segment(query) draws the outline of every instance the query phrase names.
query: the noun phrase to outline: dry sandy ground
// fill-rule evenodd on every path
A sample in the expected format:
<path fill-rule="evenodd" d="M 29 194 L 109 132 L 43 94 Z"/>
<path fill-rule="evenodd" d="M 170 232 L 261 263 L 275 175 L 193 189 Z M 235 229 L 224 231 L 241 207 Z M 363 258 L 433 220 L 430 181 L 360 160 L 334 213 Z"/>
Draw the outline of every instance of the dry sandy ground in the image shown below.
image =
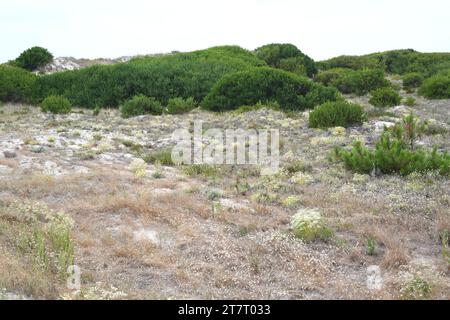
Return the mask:
<path fill-rule="evenodd" d="M 188 298 L 213 299 L 223 298 L 270 299 L 337 299 L 450 298 L 449 261 L 443 254 L 445 247 L 438 235 L 450 228 L 450 180 L 431 174 L 424 175 L 371 177 L 347 172 L 342 165 L 328 160 L 334 145 L 346 146 L 358 138 L 372 144 L 385 123 L 394 122 L 409 111 L 404 107 L 394 108 L 383 114 L 374 115 L 363 126 L 344 130 L 314 130 L 307 127 L 307 113 L 291 116 L 265 109 L 243 113 L 212 114 L 197 110 L 181 116 L 145 116 L 124 120 L 113 110 L 105 110 L 96 118 L 89 111 L 58 116 L 46 115 L 34 107 L 4 105 L 0 115 L 0 208 L 5 213 L 15 201 L 45 204 L 54 211 L 62 211 L 74 220 L 72 235 L 75 246 L 75 262 L 82 270 L 82 293 L 69 291 L 61 279 L 37 288 L 26 262 L 29 256 L 16 250 L 13 240 L 0 230 L 0 267 L 5 270 L 0 277 L 0 296 L 8 298 L 148 298 L 165 299 Z M 131 164 L 145 155 L 171 146 L 170 133 L 181 126 L 188 126 L 194 119 L 202 119 L 207 127 L 232 128 L 279 128 L 282 136 L 282 167 L 301 163 L 302 170 L 292 175 L 285 170 L 279 176 L 261 177 L 256 166 L 215 167 L 206 173 L 192 174 L 187 168 L 149 164 L 138 174 Z M 450 100 L 430 101 L 418 99 L 417 113 L 424 119 L 430 119 L 435 129 L 421 139 L 421 144 L 450 150 Z M 312 207 L 321 212 L 334 234 L 330 240 L 305 243 L 293 237 L 290 227 L 291 218 L 297 211 Z M 368 267 L 374 265 L 381 269 L 382 286 L 377 290 L 367 287 Z M 368 254 L 368 242 L 376 243 L 373 254 Z M 350 98 L 366 105 L 367 98 Z M 9 221 L 0 218 L 6 229 Z"/>

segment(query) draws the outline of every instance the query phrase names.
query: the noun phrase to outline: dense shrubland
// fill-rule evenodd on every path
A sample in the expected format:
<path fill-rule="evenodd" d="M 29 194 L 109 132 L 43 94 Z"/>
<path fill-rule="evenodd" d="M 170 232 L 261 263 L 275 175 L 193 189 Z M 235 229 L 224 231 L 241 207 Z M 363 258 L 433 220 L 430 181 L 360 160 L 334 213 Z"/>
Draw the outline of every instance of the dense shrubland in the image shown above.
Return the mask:
<path fill-rule="evenodd" d="M 226 74 L 264 65 L 266 64 L 250 52 L 239 47 L 228 46 L 211 48 L 206 50 L 155 57 L 150 57 L 135 59 L 127 63 L 122 63 L 110 66 L 95 66 L 79 70 L 59 73 L 39 78 L 36 96 L 37 101 L 51 94 L 61 94 L 70 99 L 74 105 L 91 108 L 96 106 L 107 107 L 116 107 L 133 96 L 141 94 L 155 98 L 163 104 L 167 103 L 170 98 L 180 97 L 185 98 L 193 97 L 197 101 L 201 101 L 208 93 L 213 85 Z"/>
<path fill-rule="evenodd" d="M 358 70 L 366 68 L 373 69 L 381 68 L 386 72 L 390 74 L 400 74 L 402 75 L 413 72 L 420 73 L 425 77 L 429 77 L 441 71 L 450 69 L 450 53 L 422 53 L 409 49 L 405 50 L 397 50 L 360 56 L 340 56 L 324 61 L 318 63 L 319 69 L 324 70 L 335 68 L 349 68 L 354 70 Z"/>
<path fill-rule="evenodd" d="M 78 70 L 38 76 L 26 71 L 51 61 L 52 56 L 46 49 L 35 47 L 26 51 L 13 62 L 0 66 L 0 101 L 40 103 L 49 96 L 61 96 L 67 98 L 73 106 L 92 108 L 119 107 L 134 97 L 140 95 L 153 98 L 166 108 L 168 113 L 180 113 L 190 111 L 197 103 L 210 110 L 227 110 L 257 103 L 278 103 L 283 110 L 304 110 L 337 98 L 336 87 L 341 93 L 363 95 L 376 89 L 389 86 L 384 73 L 397 73 L 403 75 L 405 89 L 409 91 L 420 86 L 419 93 L 428 98 L 448 98 L 450 94 L 449 77 L 450 53 L 425 54 L 409 50 L 400 50 L 361 56 L 343 56 L 316 63 L 292 44 L 270 44 L 259 48 L 252 52 L 236 46 L 225 46 L 185 53 L 176 53 L 160 56 L 137 58 L 129 62 L 112 65 L 97 65 Z M 308 80 L 305 75 L 315 78 L 315 84 Z M 317 74 L 318 66 L 322 71 Z M 325 89 L 321 84 L 330 87 Z"/>
<path fill-rule="evenodd" d="M 338 97 L 338 92 L 333 88 L 328 88 L 313 82 L 306 78 L 300 77 L 288 72 L 271 68 L 256 68 L 251 70 L 239 72 L 225 76 L 213 87 L 211 91 L 202 102 L 202 106 L 208 110 L 219 111 L 233 110 L 240 106 L 253 105 L 259 102 L 276 102 L 285 110 L 301 110 L 313 107 L 326 101 L 335 101 Z"/>
<path fill-rule="evenodd" d="M 326 85 L 332 86 L 336 88 L 341 92 L 346 94 L 353 93 L 359 95 L 363 95 L 374 89 L 387 86 L 388 82 L 385 78 L 384 72 L 380 69 L 364 69 L 355 71 L 350 69 L 340 68 L 335 68 L 320 73 L 316 76 L 315 80 Z"/>

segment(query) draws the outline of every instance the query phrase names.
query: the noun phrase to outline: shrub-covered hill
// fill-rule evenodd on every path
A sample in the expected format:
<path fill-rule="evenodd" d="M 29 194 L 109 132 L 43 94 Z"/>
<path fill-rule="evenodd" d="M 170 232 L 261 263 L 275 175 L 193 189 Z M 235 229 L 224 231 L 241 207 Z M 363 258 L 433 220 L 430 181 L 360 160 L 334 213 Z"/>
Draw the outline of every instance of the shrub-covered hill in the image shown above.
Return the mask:
<path fill-rule="evenodd" d="M 423 53 L 410 49 L 404 50 L 395 50 L 359 56 L 341 56 L 318 62 L 318 67 L 322 70 L 326 70 L 334 68 L 348 68 L 356 70 L 367 68 L 373 69 L 378 68 L 382 69 L 386 72 L 392 74 L 405 74 L 413 72 L 418 72 L 422 74 L 427 78 L 435 74 L 446 70 L 450 70 L 450 53 Z"/>
<path fill-rule="evenodd" d="M 174 97 L 192 97 L 200 101 L 206 96 L 213 85 L 226 74 L 266 65 L 267 64 L 249 51 L 236 46 L 224 46 L 186 53 L 179 53 L 171 55 L 133 59 L 129 62 L 108 66 L 95 66 L 83 69 L 58 73 L 39 77 L 37 85 L 35 99 L 39 101 L 52 94 L 62 95 L 68 98 L 74 105 L 91 108 L 97 106 L 105 107 L 109 106 L 114 107 L 134 96 L 140 94 L 153 97 L 163 103 Z"/>
<path fill-rule="evenodd" d="M 405 80 L 405 88 L 412 90 L 420 86 L 419 93 L 428 98 L 442 99 L 450 96 L 450 53 L 422 53 L 411 50 L 398 50 L 359 56 L 343 56 L 316 63 L 292 44 L 270 44 L 259 48 L 252 52 L 236 46 L 223 46 L 185 53 L 176 53 L 167 55 L 136 58 L 130 61 L 111 65 L 96 65 L 77 70 L 37 76 L 20 68 L 4 65 L 0 66 L 0 100 L 5 101 L 41 103 L 48 96 L 58 96 L 68 99 L 73 106 L 89 108 L 117 107 L 136 96 L 151 97 L 165 108 L 170 99 L 191 99 L 194 106 L 199 104 L 211 110 L 230 110 L 250 103 L 263 102 L 277 102 L 282 109 L 299 110 L 313 107 L 326 101 L 337 99 L 334 88 L 324 88 L 324 86 L 334 87 L 343 93 L 352 93 L 364 96 L 369 91 L 391 85 L 385 78 L 385 74 L 401 74 Z M 311 82 L 306 76 L 314 77 L 315 83 Z"/>

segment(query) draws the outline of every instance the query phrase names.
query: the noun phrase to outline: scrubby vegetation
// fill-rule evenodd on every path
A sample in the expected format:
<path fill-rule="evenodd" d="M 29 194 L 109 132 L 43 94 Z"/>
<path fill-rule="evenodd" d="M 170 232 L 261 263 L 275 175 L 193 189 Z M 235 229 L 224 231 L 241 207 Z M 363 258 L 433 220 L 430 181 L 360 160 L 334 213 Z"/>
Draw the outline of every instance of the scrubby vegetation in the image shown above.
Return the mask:
<path fill-rule="evenodd" d="M 73 221 L 65 214 L 52 211 L 47 206 L 37 202 L 26 201 L 22 202 L 17 201 L 7 206 L 0 202 L 0 244 L 9 243 L 11 247 L 6 252 L 2 245 L 1 249 L 3 258 L 8 262 L 1 264 L 3 268 L 0 277 L 0 286 L 5 286 L 12 290 L 16 290 L 26 294 L 41 297 L 55 298 L 59 287 L 66 283 L 68 267 L 74 264 L 74 245 L 72 238 Z"/>
<path fill-rule="evenodd" d="M 36 95 L 37 101 L 50 94 L 61 94 L 70 99 L 74 105 L 91 108 L 96 106 L 105 107 L 117 107 L 125 101 L 137 95 L 142 95 L 153 97 L 165 105 L 169 99 L 178 97 L 185 98 L 193 97 L 197 101 L 201 101 L 208 93 L 213 85 L 226 74 L 251 68 L 265 65 L 265 63 L 250 52 L 241 48 L 232 46 L 224 46 L 186 53 L 182 53 L 153 57 L 136 58 L 129 62 L 108 66 L 94 66 L 80 70 L 63 72 L 44 76 L 39 78 Z"/>
<path fill-rule="evenodd" d="M 284 110 L 302 110 L 313 107 L 326 101 L 335 101 L 338 97 L 338 93 L 332 88 L 327 88 L 314 83 L 306 78 L 300 77 L 288 72 L 271 68 L 258 68 L 247 71 L 244 71 L 225 76 L 213 87 L 211 91 L 202 103 L 203 107 L 209 110 L 216 111 L 221 111 L 232 110 L 244 105 L 253 105 L 259 102 L 277 102 Z"/>
<path fill-rule="evenodd" d="M 416 99 L 412 97 L 409 97 L 404 100 L 404 104 L 410 107 L 412 107 L 416 105 Z"/>
<path fill-rule="evenodd" d="M 329 69 L 321 72 L 315 75 L 314 80 L 325 85 L 331 85 L 336 86 L 337 81 L 341 78 L 346 74 L 352 70 L 348 68 L 332 68 L 334 69 Z"/>
<path fill-rule="evenodd" d="M 29 102 L 32 96 L 35 85 L 36 80 L 36 76 L 20 68 L 7 65 L 0 65 L 0 101 L 7 102 Z"/>
<path fill-rule="evenodd" d="M 36 70 L 40 67 L 44 66 L 53 61 L 53 56 L 47 49 L 40 47 L 36 46 L 26 50 L 15 60 L 13 61 L 13 65 L 24 69 L 30 71 Z"/>
<path fill-rule="evenodd" d="M 381 68 L 386 72 L 392 74 L 398 74 L 403 75 L 408 73 L 417 72 L 422 74 L 427 78 L 441 71 L 450 69 L 450 53 L 422 53 L 409 49 L 406 50 L 397 50 L 360 56 L 342 56 L 330 59 L 319 63 L 319 68 L 325 70 L 335 68 L 349 68 L 354 70 L 358 70 L 366 68 L 373 69 Z"/>
<path fill-rule="evenodd" d="M 149 114 L 154 115 L 161 115 L 163 112 L 163 108 L 160 102 L 155 99 L 156 98 L 151 97 L 147 97 L 143 95 L 138 95 L 125 102 L 120 108 L 122 116 L 126 118 L 134 116 Z"/>
<path fill-rule="evenodd" d="M 292 44 L 270 44 L 259 48 L 252 52 L 236 46 L 225 46 L 185 53 L 176 53 L 158 56 L 137 58 L 125 63 L 110 65 L 96 65 L 78 70 L 61 72 L 37 77 L 31 74 L 25 73 L 22 69 L 32 70 L 51 61 L 52 57 L 47 50 L 37 47 L 25 51 L 17 60 L 10 63 L 21 68 L 5 65 L 0 68 L 0 98 L 4 101 L 24 101 L 40 103 L 49 95 L 60 95 L 66 97 L 74 106 L 92 108 L 117 107 L 137 95 L 153 97 L 165 106 L 169 106 L 169 112 L 183 112 L 191 108 L 190 99 L 200 103 L 209 95 L 204 104 L 210 109 L 215 108 L 210 105 L 213 93 L 212 88 L 220 87 L 229 76 L 247 72 L 247 75 L 263 73 L 267 66 L 285 71 L 289 76 L 277 80 L 276 89 L 261 93 L 257 96 L 253 93 L 246 96 L 241 93 L 233 102 L 233 108 L 239 107 L 242 103 L 247 105 L 270 98 L 280 103 L 281 107 L 299 110 L 313 107 L 317 100 L 326 101 L 333 93 L 321 89 L 312 94 L 315 98 L 297 102 L 292 97 L 281 103 L 278 91 L 292 85 L 292 76 L 305 76 L 314 77 L 317 82 L 334 87 L 343 93 L 362 95 L 375 89 L 388 86 L 389 82 L 385 78 L 384 72 L 404 75 L 404 87 L 409 91 L 421 84 L 422 80 L 434 75 L 438 75 L 425 81 L 420 90 L 421 94 L 428 98 L 443 98 L 449 96 L 448 73 L 450 66 L 450 54 L 425 54 L 409 50 L 399 50 L 356 57 L 350 56 L 343 56 L 316 63 Z M 304 80 L 301 84 L 297 84 L 289 91 L 297 96 L 306 96 Z M 265 81 L 253 78 L 252 83 L 256 80 L 261 82 L 258 87 L 263 89 Z M 179 99 L 185 99 L 185 106 L 181 107 Z M 217 105 L 219 109 L 232 107 Z M 280 84 L 285 80 L 290 84 Z M 322 70 L 317 75 L 318 67 Z"/>
<path fill-rule="evenodd" d="M 315 80 L 324 84 L 335 87 L 344 94 L 354 93 L 358 95 L 363 95 L 374 89 L 387 86 L 388 82 L 385 78 L 384 72 L 379 69 L 364 69 L 355 71 L 350 69 L 338 68 L 325 71 L 320 73 L 316 76 Z"/>
<path fill-rule="evenodd" d="M 343 101 L 338 101 L 336 102 L 327 102 L 321 105 L 316 107 L 309 115 L 309 126 L 313 128 L 321 128 L 336 127 L 338 126 L 343 127 L 347 127 L 351 125 L 357 124 L 361 124 L 365 118 L 365 115 L 363 109 L 360 105 L 350 103 Z"/>
<path fill-rule="evenodd" d="M 178 98 L 173 98 L 169 99 L 167 106 L 167 112 L 170 114 L 181 114 L 190 111 L 196 107 L 196 103 L 192 97 L 185 99 L 177 97 Z"/>
<path fill-rule="evenodd" d="M 435 148 L 431 150 L 420 149 L 416 148 L 415 142 L 424 130 L 425 124 L 421 123 L 412 113 L 392 128 L 388 129 L 386 128 L 380 139 L 376 144 L 375 149 L 366 147 L 359 141 L 354 144 L 352 150 L 348 151 L 344 149 L 336 148 L 335 151 L 337 158 L 343 160 L 347 168 L 359 173 L 372 174 L 387 174 L 398 173 L 402 175 L 406 175 L 416 172 L 438 171 L 441 175 L 446 175 L 450 174 L 450 156 L 447 152 L 441 153 Z"/>
<path fill-rule="evenodd" d="M 143 159 L 146 163 L 154 164 L 158 164 L 166 166 L 170 166 L 174 165 L 173 161 L 172 160 L 172 154 L 170 149 L 168 150 L 163 150 L 156 152 L 150 153 L 144 156 Z"/>
<path fill-rule="evenodd" d="M 48 97 L 42 102 L 41 106 L 41 110 L 44 112 L 50 112 L 56 114 L 63 114 L 70 113 L 72 109 L 72 105 L 68 99 L 62 96 L 53 95 Z"/>
<path fill-rule="evenodd" d="M 412 73 L 409 73 L 403 76 L 403 85 L 404 89 L 409 90 L 416 89 L 414 88 L 420 87 L 420 86 L 424 80 L 423 74 L 416 72 Z"/>
<path fill-rule="evenodd" d="M 377 107 L 391 107 L 396 106 L 400 104 L 402 99 L 398 92 L 392 88 L 380 88 L 371 92 L 371 97 L 369 101 L 369 103 Z"/>
<path fill-rule="evenodd" d="M 313 59 L 312 59 L 303 53 L 295 46 L 291 44 L 269 44 L 258 48 L 255 50 L 256 56 L 265 61 L 270 66 L 294 73 L 298 75 L 306 75 L 310 77 L 317 73 L 317 68 Z"/>
<path fill-rule="evenodd" d="M 425 80 L 419 90 L 419 94 L 431 99 L 450 99 L 450 73 L 446 75 L 438 75 Z"/>

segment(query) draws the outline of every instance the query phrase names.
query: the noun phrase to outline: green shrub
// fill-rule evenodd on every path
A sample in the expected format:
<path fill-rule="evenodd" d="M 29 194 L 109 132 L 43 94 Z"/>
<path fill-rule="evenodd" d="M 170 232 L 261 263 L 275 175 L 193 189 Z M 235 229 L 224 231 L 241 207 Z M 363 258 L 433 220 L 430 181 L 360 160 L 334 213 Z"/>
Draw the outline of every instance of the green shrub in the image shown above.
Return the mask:
<path fill-rule="evenodd" d="M 343 93 L 354 93 L 358 95 L 364 95 L 372 90 L 383 87 L 385 87 L 390 83 L 385 78 L 384 72 L 379 69 L 363 69 L 363 70 L 344 72 L 341 77 L 337 78 L 332 84 L 334 86 Z"/>
<path fill-rule="evenodd" d="M 429 299 L 432 294 L 433 288 L 429 282 L 417 275 L 415 275 L 414 278 L 402 284 L 401 290 L 400 290 L 402 294 L 402 298 L 408 300 L 413 300 Z"/>
<path fill-rule="evenodd" d="M 193 177 L 197 177 L 197 176 L 205 178 L 215 178 L 219 176 L 223 176 L 222 168 L 216 165 L 202 164 L 194 164 L 192 165 L 188 165 L 183 167 L 183 172 L 187 175 Z"/>
<path fill-rule="evenodd" d="M 154 164 L 158 164 L 166 166 L 173 166 L 174 164 L 172 160 L 172 157 L 171 150 L 162 150 L 160 151 L 151 153 L 144 156 L 143 159 L 146 163 Z"/>
<path fill-rule="evenodd" d="M 409 73 L 403 76 L 403 88 L 407 90 L 414 89 L 420 86 L 424 80 L 424 78 L 422 74 L 416 72 L 414 73 Z"/>
<path fill-rule="evenodd" d="M 255 68 L 251 70 L 240 72 L 223 77 L 212 89 L 202 102 L 202 107 L 209 110 L 216 111 L 225 111 L 235 109 L 244 105 L 253 105 L 258 103 L 277 102 L 283 110 L 301 110 L 313 107 L 326 101 L 335 101 L 338 97 L 338 93 L 334 89 L 324 87 L 309 80 L 281 70 L 270 68 Z"/>
<path fill-rule="evenodd" d="M 163 109 L 161 103 L 152 97 L 147 97 L 143 95 L 137 95 L 123 104 L 120 109 L 121 113 L 124 118 L 148 114 L 156 115 L 160 115 L 163 113 Z"/>
<path fill-rule="evenodd" d="M 317 68 L 313 59 L 304 54 L 295 46 L 291 44 L 270 44 L 257 48 L 255 51 L 256 56 L 265 61 L 269 66 L 302 75 L 306 75 L 310 77 L 317 73 Z"/>
<path fill-rule="evenodd" d="M 31 71 L 35 70 L 40 67 L 44 66 L 53 61 L 53 56 L 47 49 L 40 47 L 32 47 L 32 48 L 25 50 L 14 62 L 15 65 L 21 68 Z"/>
<path fill-rule="evenodd" d="M 60 96 L 53 95 L 48 97 L 42 102 L 41 107 L 42 112 L 50 112 L 56 114 L 63 114 L 70 113 L 72 108 L 71 102 L 66 98 L 61 96 Z"/>
<path fill-rule="evenodd" d="M 153 97 L 165 105 L 170 98 L 180 97 L 185 98 L 193 97 L 195 101 L 201 101 L 208 93 L 215 83 L 225 75 L 255 67 L 266 65 L 264 61 L 257 58 L 253 53 L 236 46 L 223 46 L 192 52 L 134 59 L 128 62 L 111 65 L 98 65 L 77 70 L 56 73 L 39 77 L 36 92 L 37 99 L 41 99 L 52 94 L 58 94 L 63 95 L 70 99 L 74 105 L 90 108 L 98 107 L 116 107 L 135 96 L 141 94 L 149 97 Z"/>
<path fill-rule="evenodd" d="M 377 59 L 369 56 L 346 56 L 344 55 L 342 56 L 335 57 L 325 61 L 319 62 L 318 65 L 320 69 L 325 70 L 337 68 L 346 68 L 354 70 L 359 70 L 367 68 L 372 69 L 382 68 L 383 66 L 381 62 Z"/>
<path fill-rule="evenodd" d="M 173 98 L 169 99 L 167 106 L 167 112 L 170 114 L 180 114 L 188 112 L 194 109 L 196 106 L 194 99 L 192 97 L 185 99 L 177 97 L 178 98 Z"/>
<path fill-rule="evenodd" d="M 419 90 L 419 94 L 427 98 L 432 99 L 450 99 L 450 74 L 448 75 L 440 75 L 432 77 L 424 81 L 422 85 Z"/>
<path fill-rule="evenodd" d="M 308 76 L 312 77 L 315 73 L 308 73 L 308 70 L 302 57 L 294 57 L 290 58 L 282 59 L 279 64 L 279 68 L 286 71 L 293 73 L 300 76 Z"/>
<path fill-rule="evenodd" d="M 367 240 L 367 253 L 370 257 L 371 256 L 375 255 L 377 243 L 375 239 L 371 237 L 370 236 Z"/>
<path fill-rule="evenodd" d="M 416 105 L 416 99 L 412 97 L 409 97 L 405 99 L 404 104 L 410 107 L 412 107 Z"/>
<path fill-rule="evenodd" d="M 391 107 L 399 105 L 401 102 L 401 97 L 398 93 L 398 92 L 391 88 L 380 88 L 371 92 L 371 96 L 372 96 L 369 101 L 369 103 L 377 107 Z"/>
<path fill-rule="evenodd" d="M 427 78 L 442 71 L 450 69 L 450 53 L 422 53 L 409 49 L 405 50 L 397 50 L 371 54 L 360 56 L 341 56 L 317 63 L 321 70 L 325 70 L 335 68 L 350 68 L 356 70 L 367 68 L 372 69 L 382 68 L 387 73 L 403 75 L 408 73 L 417 72 L 422 74 Z"/>
<path fill-rule="evenodd" d="M 315 75 L 314 80 L 325 85 L 331 85 L 335 86 L 337 79 L 341 78 L 345 74 L 352 71 L 350 70 L 352 69 L 344 68 L 335 68 L 323 71 L 322 71 Z"/>
<path fill-rule="evenodd" d="M 364 121 L 365 117 L 363 109 L 360 105 L 349 103 L 345 101 L 338 101 L 336 102 L 327 102 L 321 105 L 316 107 L 309 115 L 309 126 L 312 128 L 324 128 L 340 126 L 341 127 L 347 127 L 356 124 L 360 124 Z"/>
<path fill-rule="evenodd" d="M 346 167 L 358 173 L 369 174 L 391 174 L 398 173 L 402 175 L 406 175 L 416 172 L 436 171 L 443 175 L 450 175 L 450 156 L 447 152 L 439 153 L 435 147 L 433 150 L 416 149 L 414 142 L 423 130 L 423 126 L 419 125 L 418 120 L 411 114 L 403 119 L 403 121 L 390 129 L 386 129 L 377 143 L 374 149 L 363 146 L 361 142 L 356 142 L 351 150 L 348 151 L 337 147 L 335 151 L 337 158 L 343 160 Z"/>
<path fill-rule="evenodd" d="M 359 95 L 363 95 L 374 89 L 388 86 L 389 82 L 385 79 L 384 72 L 380 69 L 364 69 L 355 71 L 347 68 L 335 68 L 320 72 L 315 78 L 315 81 L 330 86 L 334 86 L 341 92 L 347 94 L 354 93 Z"/>
<path fill-rule="evenodd" d="M 36 76 L 33 74 L 20 68 L 15 67 L 7 65 L 0 65 L 0 101 L 7 102 L 31 102 L 32 93 L 33 93 L 36 81 Z"/>

